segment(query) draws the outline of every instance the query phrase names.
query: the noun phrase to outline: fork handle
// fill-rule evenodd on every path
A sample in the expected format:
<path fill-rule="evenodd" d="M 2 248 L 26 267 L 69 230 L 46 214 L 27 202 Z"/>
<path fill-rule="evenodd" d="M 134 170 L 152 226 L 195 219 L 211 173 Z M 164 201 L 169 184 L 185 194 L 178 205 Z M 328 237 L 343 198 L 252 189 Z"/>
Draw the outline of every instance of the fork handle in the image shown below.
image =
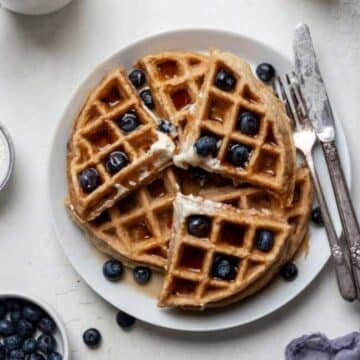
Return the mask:
<path fill-rule="evenodd" d="M 329 172 L 335 195 L 337 201 L 337 205 L 344 233 L 350 253 L 351 265 L 353 274 L 356 284 L 359 298 L 360 296 L 360 230 L 359 225 L 353 206 L 348 188 L 346 184 L 345 178 L 336 147 L 335 141 L 323 142 L 322 146 Z"/>
<path fill-rule="evenodd" d="M 356 291 L 351 269 L 348 265 L 349 261 L 347 261 L 349 256 L 346 248 L 342 247 L 334 227 L 322 189 L 320 184 L 311 153 L 305 154 L 305 155 L 308 166 L 311 173 L 323 219 L 328 240 L 330 245 L 331 253 L 339 289 L 342 296 L 345 300 L 352 301 L 356 299 Z"/>

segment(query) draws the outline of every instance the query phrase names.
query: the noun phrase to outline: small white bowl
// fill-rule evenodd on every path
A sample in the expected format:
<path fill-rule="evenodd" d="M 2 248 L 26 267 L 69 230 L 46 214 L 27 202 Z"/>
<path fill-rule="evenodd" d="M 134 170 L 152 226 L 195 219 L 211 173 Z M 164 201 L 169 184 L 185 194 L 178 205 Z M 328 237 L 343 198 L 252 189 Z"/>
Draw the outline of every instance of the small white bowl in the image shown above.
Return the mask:
<path fill-rule="evenodd" d="M 19 13 L 27 15 L 43 15 L 51 13 L 59 10 L 69 4 L 73 0 L 0 0 L 0 5 L 9 10 Z"/>
<path fill-rule="evenodd" d="M 57 351 L 62 354 L 64 360 L 70 360 L 70 351 L 68 338 L 64 323 L 63 322 L 55 310 L 47 303 L 43 300 L 31 294 L 31 295 L 19 292 L 20 291 L 10 291 L 4 292 L 0 291 L 0 300 L 4 300 L 9 298 L 13 298 L 23 300 L 34 304 L 38 306 L 46 312 L 55 322 L 57 327 L 56 331 L 54 335 L 57 341 L 58 345 Z"/>
<path fill-rule="evenodd" d="M 5 188 L 5 187 L 9 181 L 14 169 L 15 161 L 15 151 L 14 147 L 13 142 L 10 135 L 4 126 L 0 122 L 0 137 L 1 137 L 0 141 L 4 141 L 4 146 L 5 146 L 8 153 L 6 161 L 7 163 L 7 167 L 6 172 L 3 177 L 1 173 L 0 175 L 0 191 Z"/>

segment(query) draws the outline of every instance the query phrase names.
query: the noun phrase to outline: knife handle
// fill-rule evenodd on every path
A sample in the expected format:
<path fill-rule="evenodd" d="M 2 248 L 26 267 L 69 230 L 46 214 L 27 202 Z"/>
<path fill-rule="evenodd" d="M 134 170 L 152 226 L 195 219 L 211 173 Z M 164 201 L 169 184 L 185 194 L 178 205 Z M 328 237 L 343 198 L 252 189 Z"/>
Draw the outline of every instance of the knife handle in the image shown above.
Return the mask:
<path fill-rule="evenodd" d="M 349 249 L 352 270 L 359 297 L 360 295 L 360 230 L 359 225 L 353 206 L 348 188 L 346 184 L 345 178 L 336 147 L 335 141 L 321 143 L 328 168 L 336 200 L 345 238 Z"/>

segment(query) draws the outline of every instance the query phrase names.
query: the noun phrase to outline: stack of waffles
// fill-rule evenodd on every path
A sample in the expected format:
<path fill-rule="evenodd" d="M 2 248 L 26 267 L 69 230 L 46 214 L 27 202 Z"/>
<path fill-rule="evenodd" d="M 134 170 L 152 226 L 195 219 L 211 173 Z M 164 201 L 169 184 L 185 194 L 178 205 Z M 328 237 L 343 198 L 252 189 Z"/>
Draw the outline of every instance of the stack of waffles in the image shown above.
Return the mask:
<path fill-rule="evenodd" d="M 297 167 L 291 128 L 283 106 L 270 89 L 254 77 L 250 66 L 242 59 L 230 53 L 213 50 L 207 55 L 190 52 L 164 52 L 145 56 L 134 65 L 137 70 L 129 78 L 124 68 L 114 70 L 90 93 L 76 119 L 68 146 L 67 171 L 69 194 L 66 204 L 72 219 L 89 237 L 99 250 L 132 266 L 141 264 L 164 272 L 164 282 L 158 305 L 195 309 L 223 306 L 245 298 L 259 291 L 272 280 L 284 263 L 292 259 L 307 233 L 312 197 L 312 187 L 308 169 L 303 166 Z M 252 121 L 241 125 L 241 119 L 250 115 Z"/>

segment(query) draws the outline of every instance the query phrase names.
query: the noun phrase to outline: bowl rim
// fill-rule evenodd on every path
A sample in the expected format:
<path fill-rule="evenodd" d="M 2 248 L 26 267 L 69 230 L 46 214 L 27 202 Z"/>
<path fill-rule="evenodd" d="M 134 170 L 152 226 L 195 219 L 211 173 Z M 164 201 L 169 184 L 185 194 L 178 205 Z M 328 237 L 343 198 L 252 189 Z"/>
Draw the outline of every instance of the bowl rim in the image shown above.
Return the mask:
<path fill-rule="evenodd" d="M 3 180 L 0 184 L 0 191 L 4 189 L 8 183 L 10 179 L 14 169 L 15 161 L 15 151 L 14 144 L 12 138 L 10 134 L 6 128 L 1 122 L 0 125 L 0 132 L 4 135 L 9 152 L 9 164 L 6 175 L 5 176 Z"/>

